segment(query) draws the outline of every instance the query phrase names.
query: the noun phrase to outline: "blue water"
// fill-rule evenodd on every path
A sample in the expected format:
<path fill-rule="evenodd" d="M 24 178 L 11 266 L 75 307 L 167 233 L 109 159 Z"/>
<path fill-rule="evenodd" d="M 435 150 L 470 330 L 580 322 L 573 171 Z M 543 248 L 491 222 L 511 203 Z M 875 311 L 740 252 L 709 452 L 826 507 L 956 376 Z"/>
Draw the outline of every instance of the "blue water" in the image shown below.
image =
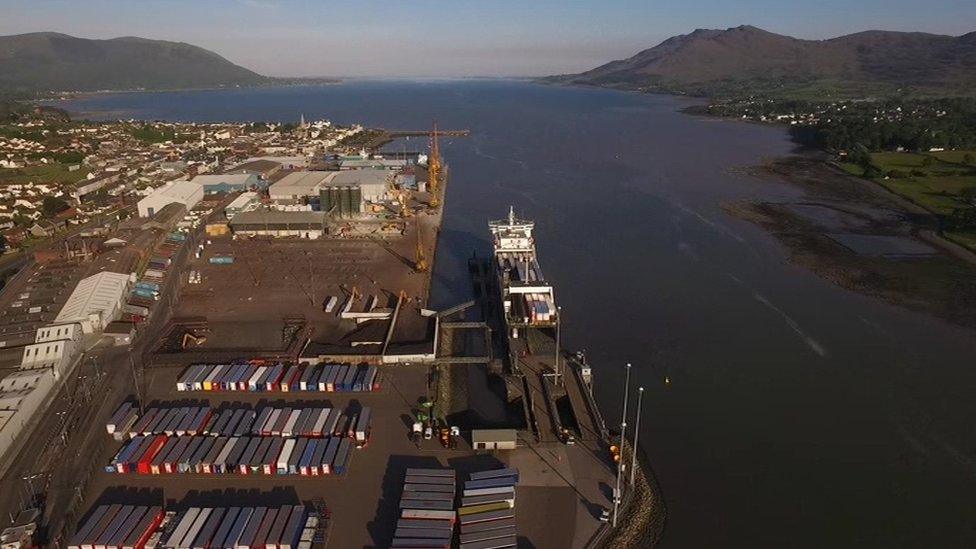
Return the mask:
<path fill-rule="evenodd" d="M 781 128 L 692 117 L 677 112 L 684 100 L 603 90 L 548 87 L 513 81 L 474 81 L 350 82 L 335 86 L 94 96 L 69 103 L 68 108 L 91 116 L 196 121 L 297 121 L 300 116 L 401 129 L 427 128 L 435 117 L 442 128 L 469 128 L 472 137 L 447 140 L 443 147 L 452 174 L 434 284 L 435 305 L 453 304 L 467 297 L 465 261 L 472 251 L 489 252 L 486 219 L 504 216 L 509 204 L 536 223 L 543 269 L 554 282 L 565 315 L 564 342 L 588 350 L 597 372 L 598 397 L 608 418 L 619 418 L 623 363 L 633 362 L 635 382 L 646 387 L 641 438 L 667 500 L 669 514 L 663 547 L 976 547 L 976 399 L 970 397 L 976 380 L 974 333 L 836 287 L 789 263 L 783 246 L 761 229 L 726 215 L 719 205 L 725 200 L 799 196 L 799 190 L 738 174 L 734 169 L 790 153 L 792 146 Z"/>

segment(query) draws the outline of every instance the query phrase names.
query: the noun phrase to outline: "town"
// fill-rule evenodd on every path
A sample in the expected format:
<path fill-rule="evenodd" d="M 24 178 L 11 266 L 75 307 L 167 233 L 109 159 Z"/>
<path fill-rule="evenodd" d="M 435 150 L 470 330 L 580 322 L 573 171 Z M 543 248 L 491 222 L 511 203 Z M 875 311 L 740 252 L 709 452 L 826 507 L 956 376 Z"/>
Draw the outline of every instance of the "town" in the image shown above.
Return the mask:
<path fill-rule="evenodd" d="M 431 310 L 428 299 L 450 172 L 440 150 L 441 139 L 467 136 L 466 130 L 386 130 L 300 119 L 292 123 L 196 124 L 126 121 L 103 123 L 70 121 L 40 108 L 4 130 L 6 231 L 5 288 L 0 297 L 0 459 L 6 488 L 0 504 L 13 520 L 3 539 L 24 544 L 37 539 L 58 546 L 182 547 L 204 537 L 255 534 L 286 546 L 432 546 L 509 547 L 521 536 L 540 546 L 584 546 L 594 539 L 608 539 L 621 511 L 641 507 L 648 479 L 634 473 L 611 515 L 605 487 L 637 463 L 620 441 L 614 446 L 593 397 L 586 358 L 559 348 L 557 308 L 539 267 L 518 275 L 511 260 L 533 255 L 532 223 L 513 218 L 491 223 L 499 264 L 471 259 L 471 283 L 480 298 L 442 310 Z M 221 495 L 227 492 L 251 507 L 221 507 Z M 553 516 L 575 527 L 553 532 L 545 526 Z M 508 346 L 510 330 L 523 333 L 525 344 Z M 388 508 L 391 491 L 403 494 L 396 512 Z M 455 506 L 455 483 L 464 486 L 460 507 Z M 485 401 L 502 416 L 481 416 Z M 342 495 L 351 490 L 366 496 L 350 502 Z M 170 511 L 161 499 L 162 491 L 177 504 Z"/>

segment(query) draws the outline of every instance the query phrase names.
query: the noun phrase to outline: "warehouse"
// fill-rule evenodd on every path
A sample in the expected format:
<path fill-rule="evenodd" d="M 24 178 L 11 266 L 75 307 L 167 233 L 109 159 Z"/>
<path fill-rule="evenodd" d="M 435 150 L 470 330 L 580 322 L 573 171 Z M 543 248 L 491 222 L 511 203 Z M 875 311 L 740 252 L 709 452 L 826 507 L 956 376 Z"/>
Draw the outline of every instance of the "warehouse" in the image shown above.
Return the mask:
<path fill-rule="evenodd" d="M 240 173 L 238 174 L 211 174 L 199 175 L 193 178 L 191 182 L 202 186 L 205 194 L 213 194 L 223 192 L 236 192 L 248 190 L 259 186 L 261 182 L 257 174 Z"/>
<path fill-rule="evenodd" d="M 230 222 L 231 229 L 234 233 L 249 236 L 295 237 L 313 239 L 319 238 L 326 233 L 325 222 L 325 214 L 321 212 L 302 211 L 253 210 L 237 213 Z"/>
<path fill-rule="evenodd" d="M 138 212 L 140 217 L 151 217 L 168 205 L 174 203 L 183 204 L 188 211 L 203 199 L 204 190 L 202 185 L 189 181 L 175 181 L 157 189 L 138 202 Z"/>
<path fill-rule="evenodd" d="M 251 210 L 257 207 L 260 203 L 260 198 L 257 192 L 245 192 L 236 198 L 225 208 L 224 212 L 227 219 L 232 219 L 237 214 L 241 212 Z"/>
<path fill-rule="evenodd" d="M 386 169 L 361 169 L 338 172 L 328 185 L 340 187 L 356 187 L 360 189 L 363 202 L 376 202 L 388 199 L 388 194 L 394 173 Z"/>
<path fill-rule="evenodd" d="M 285 206 L 302 203 L 309 197 L 316 197 L 322 187 L 328 184 L 336 176 L 338 172 L 316 171 L 299 171 L 289 174 L 269 187 L 269 198 L 278 205 Z"/>
<path fill-rule="evenodd" d="M 80 281 L 55 319 L 56 324 L 76 323 L 80 324 L 84 333 L 89 333 L 100 331 L 110 322 L 118 318 L 131 282 L 131 275 L 109 272 L 102 272 L 84 279 Z"/>

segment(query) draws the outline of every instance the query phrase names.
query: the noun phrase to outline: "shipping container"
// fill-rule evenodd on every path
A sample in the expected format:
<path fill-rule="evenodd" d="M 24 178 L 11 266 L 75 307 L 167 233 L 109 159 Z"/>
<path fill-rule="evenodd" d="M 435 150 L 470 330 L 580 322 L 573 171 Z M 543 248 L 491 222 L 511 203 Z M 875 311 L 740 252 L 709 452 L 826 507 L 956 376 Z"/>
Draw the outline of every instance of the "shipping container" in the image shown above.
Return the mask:
<path fill-rule="evenodd" d="M 280 541 L 283 531 L 293 511 L 292 506 L 285 505 L 279 509 L 279 511 L 265 541 L 265 549 L 277 549 L 278 542 Z"/>
<path fill-rule="evenodd" d="M 341 475 L 345 474 L 349 458 L 351 446 L 350 440 L 346 438 L 343 438 L 340 443 L 339 447 L 337 451 L 335 460 L 332 468 L 335 474 Z"/>
<path fill-rule="evenodd" d="M 444 501 L 453 502 L 455 499 L 455 494 L 448 492 L 437 492 L 415 491 L 405 492 L 402 494 L 402 500 L 417 500 L 440 501 Z"/>
<path fill-rule="evenodd" d="M 304 529 L 306 523 L 307 511 L 303 505 L 294 505 L 292 509 L 292 513 L 280 537 L 277 549 L 296 549 Z"/>
<path fill-rule="evenodd" d="M 453 537 L 453 530 L 430 528 L 396 528 L 394 535 L 395 538 L 406 539 L 443 539 L 448 540 Z"/>
<path fill-rule="evenodd" d="M 285 439 L 279 438 L 271 438 L 272 442 L 264 459 L 263 466 L 263 474 L 270 475 L 277 473 L 277 462 L 285 443 Z"/>
<path fill-rule="evenodd" d="M 499 478 L 506 478 L 513 477 L 517 483 L 518 477 L 518 470 L 514 468 L 504 468 L 502 469 L 498 469 L 471 473 L 469 477 L 471 481 Z"/>
<path fill-rule="evenodd" d="M 259 529 L 268 510 L 266 507 L 257 507 L 251 516 L 236 545 L 236 549 L 249 549 L 253 546 L 255 538 Z"/>
<path fill-rule="evenodd" d="M 121 549 L 143 549 L 146 545 L 148 541 L 158 529 L 165 515 L 161 507 L 150 507 L 141 520 L 127 537 L 123 540 Z"/>
<path fill-rule="evenodd" d="M 458 516 L 463 529 L 467 524 L 472 524 L 504 519 L 514 519 L 514 510 L 510 509 L 503 509 L 494 511 Z"/>
<path fill-rule="evenodd" d="M 517 546 L 517 536 L 513 535 L 507 537 L 461 544 L 459 549 L 504 549 Z"/>
<path fill-rule="evenodd" d="M 467 481 L 465 484 L 465 490 L 488 488 L 493 488 L 510 486 L 514 486 L 516 483 L 515 477 L 507 477 L 503 478 L 494 478 L 482 480 Z"/>
<path fill-rule="evenodd" d="M 510 508 L 514 507 L 514 499 L 502 494 L 490 494 L 488 495 L 484 495 L 465 497 L 462 498 L 462 506 L 466 507 L 484 504 L 504 502 L 507 503 Z"/>
<path fill-rule="evenodd" d="M 369 437 L 372 417 L 372 412 L 370 407 L 363 407 L 360 413 L 355 430 L 355 438 L 359 443 L 363 444 L 367 442 Z"/>
<path fill-rule="evenodd" d="M 333 463 L 339 448 L 340 442 L 339 438 L 332 437 L 329 440 L 328 446 L 321 462 L 322 473 L 326 475 L 330 474 L 334 474 Z"/>
<path fill-rule="evenodd" d="M 186 536 L 187 532 L 195 522 L 201 510 L 195 507 L 187 510 L 175 521 L 176 527 L 170 533 L 164 546 L 170 548 L 178 548 L 182 539 Z"/>
<path fill-rule="evenodd" d="M 250 518 L 254 511 L 252 507 L 245 507 L 240 509 L 233 521 L 226 521 L 230 525 L 222 540 L 217 544 L 214 545 L 214 549 L 234 549 L 237 545 L 243 532 L 247 525 Z"/>
<path fill-rule="evenodd" d="M 405 484 L 403 488 L 403 492 L 437 492 L 455 494 L 455 486 L 452 484 Z"/>
<path fill-rule="evenodd" d="M 433 529 L 453 531 L 454 525 L 450 520 L 416 519 L 399 518 L 396 524 L 396 529 Z"/>
<path fill-rule="evenodd" d="M 296 443 L 295 439 L 287 439 L 277 460 L 277 474 L 287 474 L 288 470 L 288 462 L 293 451 Z"/>
<path fill-rule="evenodd" d="M 450 511 L 454 509 L 453 499 L 450 501 L 426 500 L 417 500 L 401 499 L 399 505 L 401 509 L 411 509 L 434 510 Z"/>
<path fill-rule="evenodd" d="M 454 510 L 448 511 L 415 509 L 402 509 L 400 515 L 402 518 L 411 519 L 438 520 L 448 520 L 452 522 L 456 519 L 456 514 Z"/>
<path fill-rule="evenodd" d="M 408 471 L 408 475 L 405 479 L 405 484 L 437 484 L 453 486 L 455 485 L 455 479 L 452 477 L 417 476 L 411 476 Z"/>
<path fill-rule="evenodd" d="M 251 549 L 263 549 L 266 543 L 268 535 L 276 520 L 281 509 L 273 508 L 269 508 L 265 514 L 257 531 L 253 542 L 251 545 Z"/>
<path fill-rule="evenodd" d="M 262 440 L 260 437 L 253 437 L 242 454 L 238 463 L 238 472 L 245 475 L 250 472 L 250 465 L 255 453 L 260 445 Z"/>
<path fill-rule="evenodd" d="M 327 449 L 329 443 L 328 439 L 322 438 L 324 439 L 316 439 L 314 451 L 308 465 L 309 469 L 309 474 L 313 476 L 318 476 L 325 473 L 322 472 L 322 465 L 323 457 Z"/>
<path fill-rule="evenodd" d="M 463 497 L 470 497 L 486 495 L 501 495 L 514 497 L 515 490 L 513 486 L 503 486 L 501 487 L 474 489 L 465 489 L 461 492 Z"/>
<path fill-rule="evenodd" d="M 495 529 L 472 532 L 462 532 L 460 536 L 460 543 L 467 544 L 489 540 L 496 540 L 500 538 L 508 538 L 517 535 L 516 527 L 513 525 Z"/>
<path fill-rule="evenodd" d="M 473 533 L 507 528 L 515 526 L 515 518 L 508 518 L 463 525 L 461 528 L 461 533 Z"/>

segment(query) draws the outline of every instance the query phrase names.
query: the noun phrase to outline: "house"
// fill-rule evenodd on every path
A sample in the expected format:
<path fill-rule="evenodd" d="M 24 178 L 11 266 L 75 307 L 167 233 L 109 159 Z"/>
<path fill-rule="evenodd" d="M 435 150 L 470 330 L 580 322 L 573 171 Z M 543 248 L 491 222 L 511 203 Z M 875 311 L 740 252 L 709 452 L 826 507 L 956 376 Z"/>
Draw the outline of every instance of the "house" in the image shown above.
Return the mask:
<path fill-rule="evenodd" d="M 48 220 L 38 220 L 28 229 L 31 235 L 40 238 L 48 237 L 52 236 L 58 232 L 58 225 L 52 221 Z"/>

